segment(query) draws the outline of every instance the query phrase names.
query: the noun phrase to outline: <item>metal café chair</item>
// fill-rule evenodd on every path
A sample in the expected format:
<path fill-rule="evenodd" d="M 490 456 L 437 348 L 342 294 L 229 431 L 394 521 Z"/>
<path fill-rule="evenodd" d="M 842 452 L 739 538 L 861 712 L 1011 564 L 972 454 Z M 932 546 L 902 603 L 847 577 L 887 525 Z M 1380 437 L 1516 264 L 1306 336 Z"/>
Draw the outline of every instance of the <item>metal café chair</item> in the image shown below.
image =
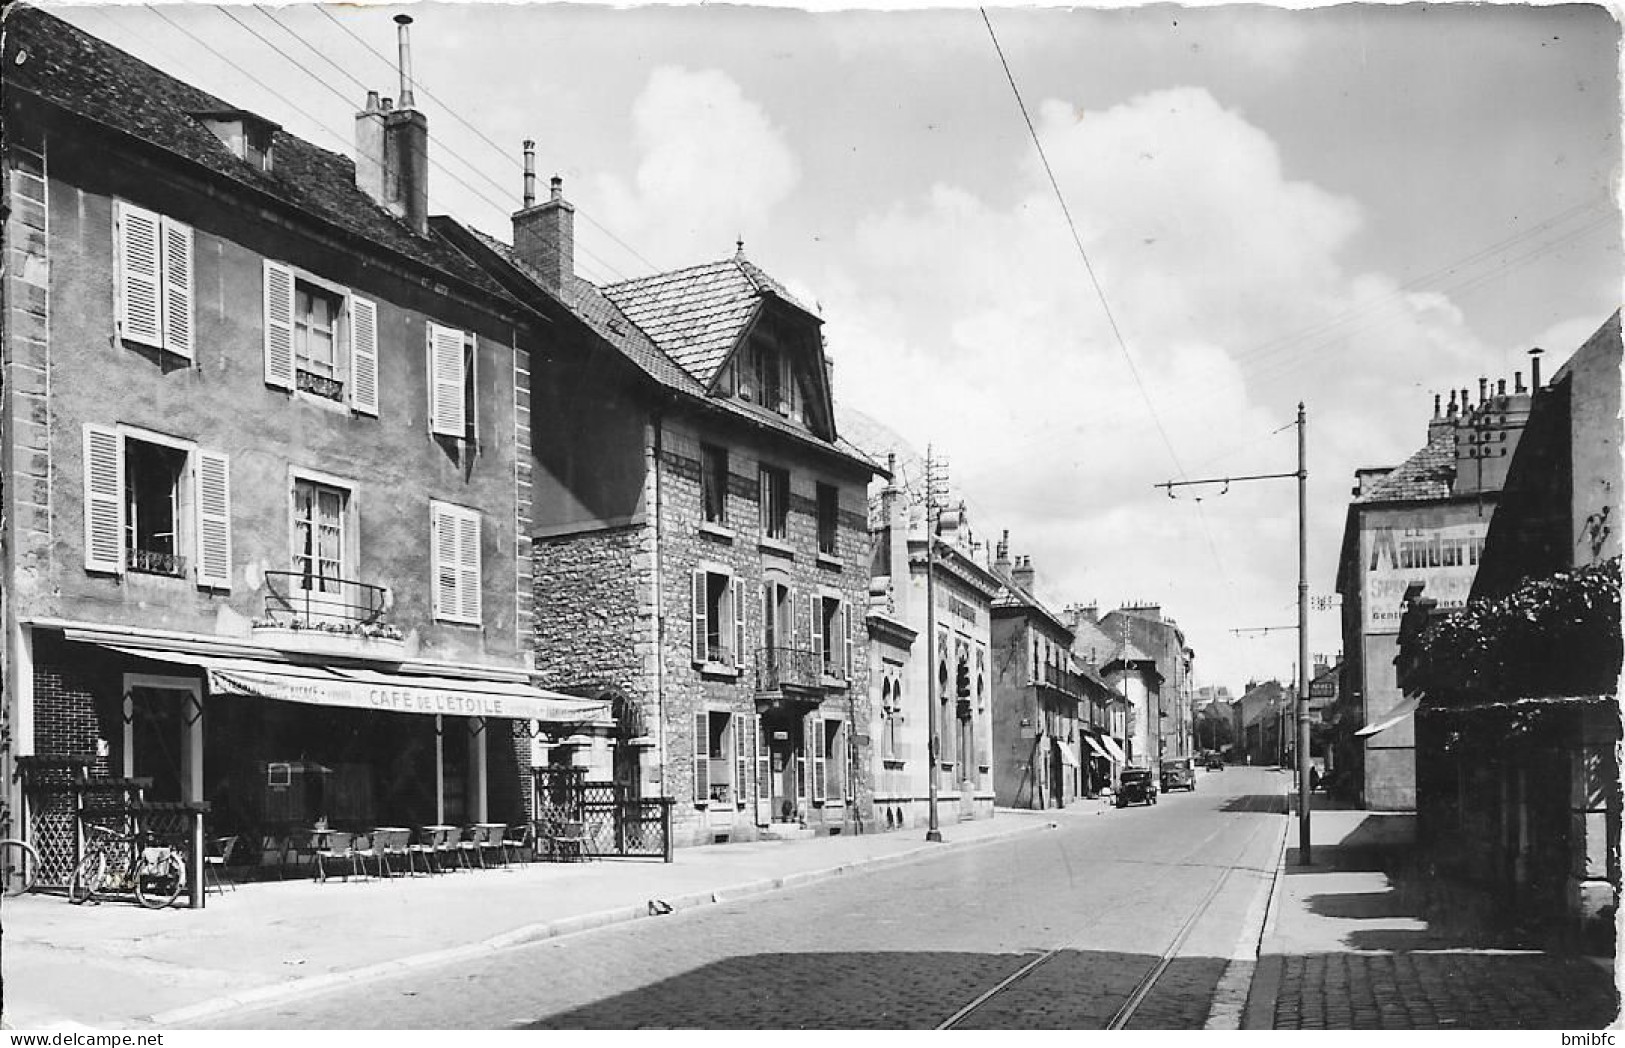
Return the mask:
<path fill-rule="evenodd" d="M 310 849 L 314 856 L 314 880 L 325 883 L 328 877 L 327 864 L 342 861 L 348 864 L 348 870 L 340 875 L 347 881 L 349 876 L 357 873 L 356 856 L 354 848 L 354 835 L 345 831 L 320 830 L 312 832 Z"/>
<path fill-rule="evenodd" d="M 409 846 L 411 830 L 397 827 L 375 829 L 374 846 L 379 853 L 382 868 L 386 876 L 392 876 L 396 872 L 391 859 L 399 859 L 405 867 L 408 874 L 412 873 Z"/>
<path fill-rule="evenodd" d="M 351 853 L 353 859 L 359 863 L 360 872 L 363 876 L 367 876 L 367 861 L 372 860 L 377 877 L 388 877 L 384 865 L 384 856 L 377 843 L 384 833 L 375 829 L 353 835 Z"/>
<path fill-rule="evenodd" d="M 480 845 L 484 838 L 484 829 L 477 825 L 464 826 L 456 843 L 457 855 L 465 868 L 472 869 L 476 863 L 483 869 L 484 863 Z"/>
<path fill-rule="evenodd" d="M 506 841 L 507 825 L 491 823 L 479 825 L 480 837 L 477 843 L 482 866 L 485 866 L 485 852 L 494 851 L 502 866 L 506 867 L 510 864 Z"/>
<path fill-rule="evenodd" d="M 228 885 L 234 892 L 236 888 L 235 878 L 227 879 L 227 870 L 237 848 L 240 839 L 239 835 L 231 835 L 212 839 L 212 851 L 204 855 L 205 892 L 211 889 L 223 895 Z"/>
<path fill-rule="evenodd" d="M 509 826 L 504 833 L 502 842 L 505 850 L 510 858 L 522 862 L 535 861 L 535 825 L 529 822 Z"/>
<path fill-rule="evenodd" d="M 456 827 L 438 825 L 425 828 L 432 833 L 432 853 L 434 857 L 437 871 L 444 873 L 456 866 L 459 852 Z"/>
<path fill-rule="evenodd" d="M 416 872 L 417 861 L 421 859 L 423 871 L 426 875 L 431 875 L 435 872 L 436 858 L 436 840 L 441 831 L 431 827 L 420 827 L 417 833 L 417 840 L 409 842 L 405 847 L 409 875 Z"/>

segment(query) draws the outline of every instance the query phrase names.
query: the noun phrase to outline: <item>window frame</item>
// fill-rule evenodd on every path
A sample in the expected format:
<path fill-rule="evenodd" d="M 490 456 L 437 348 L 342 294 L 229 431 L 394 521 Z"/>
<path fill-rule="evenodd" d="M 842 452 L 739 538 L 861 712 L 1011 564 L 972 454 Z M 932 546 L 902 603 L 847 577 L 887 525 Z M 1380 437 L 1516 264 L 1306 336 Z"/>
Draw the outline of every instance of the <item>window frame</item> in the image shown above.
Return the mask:
<path fill-rule="evenodd" d="M 728 499 L 729 451 L 726 446 L 707 443 L 700 443 L 702 521 L 722 528 L 728 525 L 727 503 Z M 713 494 L 716 498 L 713 507 Z"/>
<path fill-rule="evenodd" d="M 379 416 L 378 304 L 347 287 L 280 259 L 262 259 L 263 328 L 262 337 L 264 383 L 319 406 L 346 408 L 356 415 Z M 333 375 L 323 375 L 300 364 L 301 317 L 308 315 L 299 307 L 302 284 L 308 295 L 320 295 L 334 300 L 338 307 L 333 319 Z M 339 384 L 336 398 L 306 387 L 299 373 L 312 376 L 311 386 L 324 379 Z"/>
<path fill-rule="evenodd" d="M 116 337 L 122 342 L 143 345 L 190 360 L 195 358 L 196 330 L 196 233 L 192 226 L 122 198 L 115 198 L 112 210 L 114 267 L 114 325 Z M 149 224 L 153 234 L 151 274 L 142 274 L 130 255 L 132 222 Z M 150 286 L 151 327 L 135 322 L 131 314 L 132 299 L 148 297 L 133 295 L 135 284 Z"/>
<path fill-rule="evenodd" d="M 758 494 L 760 510 L 759 523 L 762 539 L 770 541 L 784 543 L 789 541 L 789 509 L 791 489 L 790 472 L 787 468 L 761 462 L 758 469 L 759 483 Z M 780 486 L 783 491 L 776 491 Z"/>
<path fill-rule="evenodd" d="M 483 627 L 483 544 L 484 538 L 483 513 L 479 510 L 431 498 L 430 503 L 431 528 L 430 541 L 431 592 L 432 616 L 436 622 Z M 451 570 L 454 574 L 452 608 L 446 607 L 442 600 L 441 576 L 444 572 L 441 557 L 440 530 L 445 522 L 454 522 L 459 529 L 453 540 L 457 559 Z M 465 527 L 473 524 L 473 543 L 470 551 Z"/>
<path fill-rule="evenodd" d="M 726 565 L 702 562 L 691 572 L 690 609 L 690 656 L 692 664 L 703 673 L 723 673 L 736 677 L 744 671 L 748 597 L 744 580 Z M 714 601 L 711 594 L 713 579 L 722 581 L 720 591 Z M 718 639 L 715 645 L 710 642 L 713 635 Z"/>
<path fill-rule="evenodd" d="M 827 557 L 834 558 L 839 556 L 839 490 L 837 486 L 817 481 L 815 488 L 817 523 L 817 545 L 818 553 Z"/>

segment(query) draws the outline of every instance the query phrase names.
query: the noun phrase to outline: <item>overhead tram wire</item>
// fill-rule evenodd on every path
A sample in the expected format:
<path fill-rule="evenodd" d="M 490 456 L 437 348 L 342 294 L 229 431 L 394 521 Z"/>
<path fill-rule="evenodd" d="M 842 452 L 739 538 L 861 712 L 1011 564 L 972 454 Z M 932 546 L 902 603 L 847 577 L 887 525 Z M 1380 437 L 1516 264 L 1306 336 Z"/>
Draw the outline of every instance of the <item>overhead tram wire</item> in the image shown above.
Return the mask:
<path fill-rule="evenodd" d="M 354 101 L 238 17 L 228 7 L 219 7 L 220 11 L 238 25 L 321 86 L 348 104 L 353 105 Z M 450 181 L 500 213 L 508 213 L 508 207 L 490 198 L 449 170 L 431 154 L 428 158 L 430 166 L 438 171 Z M 272 88 L 265 87 L 275 97 L 294 108 L 342 141 L 344 137 Z M 618 279 L 625 279 L 624 274 L 591 252 L 581 249 L 583 253 L 594 259 Z M 171 24 L 177 25 L 154 4 L 146 4 L 148 8 Z M 213 53 L 225 60 L 215 49 L 204 43 Z M 196 40 L 196 34 L 187 33 Z M 264 86 L 263 81 L 254 80 Z"/>
<path fill-rule="evenodd" d="M 1072 237 L 1076 249 L 1102 308 L 1114 337 L 1173 465 L 1180 478 L 1188 476 L 1163 424 L 1119 326 L 1100 281 L 1089 258 L 1074 220 L 1005 54 L 985 8 L 978 8 L 991 40 Z M 1217 561 L 1220 552 L 1203 516 L 1199 511 L 1198 522 Z M 1227 572 L 1219 560 L 1218 565 L 1225 581 L 1232 606 L 1236 606 L 1236 597 Z"/>
<path fill-rule="evenodd" d="M 454 120 L 461 124 L 492 149 L 510 165 L 522 169 L 520 162 L 513 159 L 510 152 L 492 140 L 448 105 L 420 84 L 414 83 L 415 87 Z M 643 256 L 639 251 L 587 214 L 579 212 L 580 217 L 647 267 L 650 273 L 662 273 L 662 268 Z M 331 13 L 324 4 L 317 8 L 330 21 L 387 65 L 392 65 L 391 60 Z"/>

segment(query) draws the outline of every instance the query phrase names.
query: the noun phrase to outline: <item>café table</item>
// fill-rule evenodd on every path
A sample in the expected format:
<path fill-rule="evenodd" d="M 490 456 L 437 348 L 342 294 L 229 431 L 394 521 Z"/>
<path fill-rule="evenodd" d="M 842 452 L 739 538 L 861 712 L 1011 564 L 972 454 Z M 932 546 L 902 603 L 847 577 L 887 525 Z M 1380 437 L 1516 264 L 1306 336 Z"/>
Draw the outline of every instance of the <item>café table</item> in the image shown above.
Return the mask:
<path fill-rule="evenodd" d="M 456 846 L 452 836 L 459 830 L 456 826 L 444 824 L 429 824 L 419 827 L 419 853 L 425 855 L 426 860 L 432 856 L 435 872 L 447 872 L 442 858 L 448 854 L 456 855 Z"/>

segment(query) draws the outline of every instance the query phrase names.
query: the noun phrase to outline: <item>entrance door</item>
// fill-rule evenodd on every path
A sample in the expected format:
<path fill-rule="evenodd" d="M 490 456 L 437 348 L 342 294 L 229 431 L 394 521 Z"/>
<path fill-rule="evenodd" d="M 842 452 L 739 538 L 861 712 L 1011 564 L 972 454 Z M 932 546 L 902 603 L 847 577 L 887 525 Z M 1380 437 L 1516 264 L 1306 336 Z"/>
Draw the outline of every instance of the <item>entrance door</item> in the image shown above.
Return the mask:
<path fill-rule="evenodd" d="M 761 718 L 762 731 L 769 762 L 767 782 L 770 792 L 768 799 L 770 817 L 773 822 L 794 822 L 805 800 L 805 767 L 801 723 L 798 717 L 781 713 L 764 713 Z"/>
<path fill-rule="evenodd" d="M 124 776 L 151 779 L 151 785 L 144 794 L 148 800 L 173 802 L 203 799 L 202 778 L 202 715 L 200 682 L 186 678 L 167 678 L 127 675 L 125 679 L 124 718 L 121 763 Z"/>

